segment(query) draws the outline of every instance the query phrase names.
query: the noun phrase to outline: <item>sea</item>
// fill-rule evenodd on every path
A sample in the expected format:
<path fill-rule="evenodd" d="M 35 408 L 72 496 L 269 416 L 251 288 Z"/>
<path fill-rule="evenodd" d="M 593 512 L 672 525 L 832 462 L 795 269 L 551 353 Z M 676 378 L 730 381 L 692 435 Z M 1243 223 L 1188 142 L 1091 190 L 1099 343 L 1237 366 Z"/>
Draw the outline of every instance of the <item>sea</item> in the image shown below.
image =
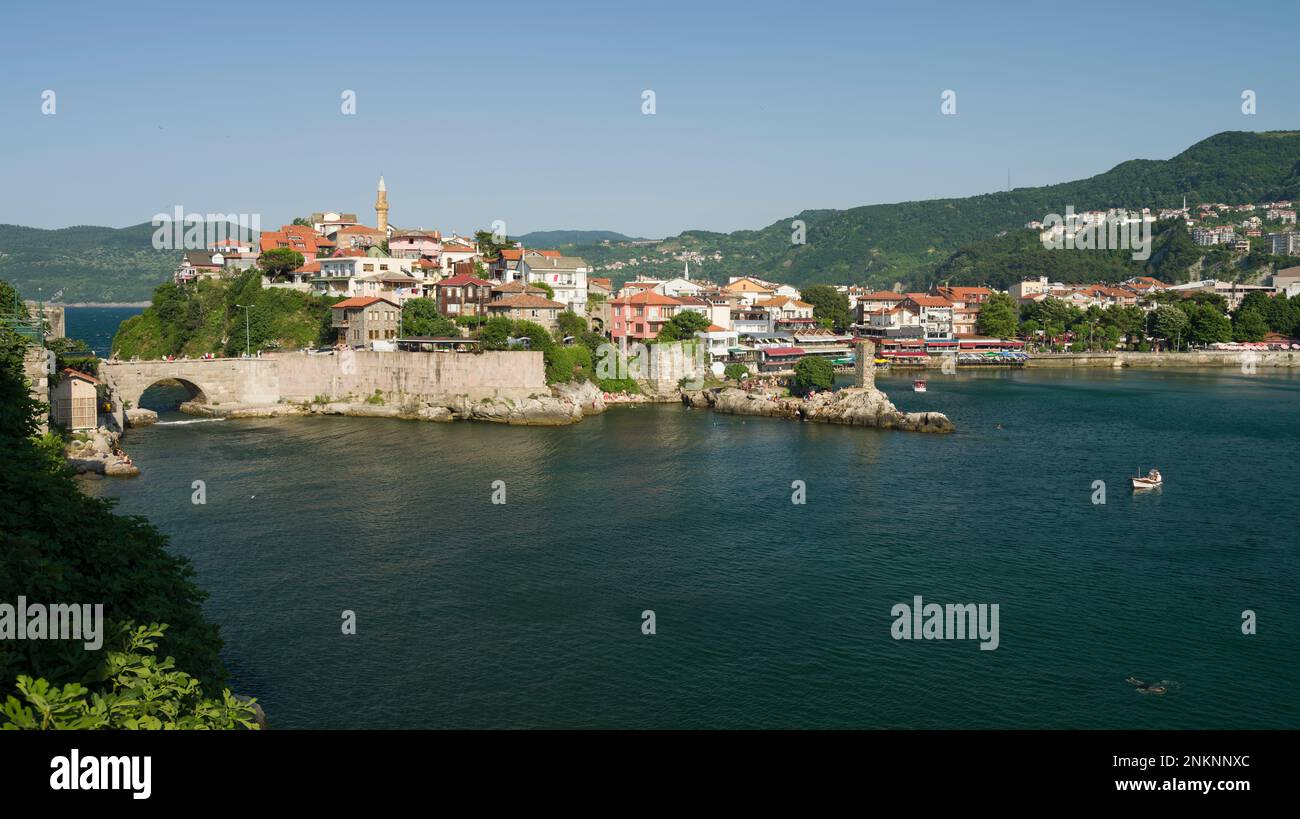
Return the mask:
<path fill-rule="evenodd" d="M 233 690 L 259 698 L 274 728 L 1294 728 L 1300 725 L 1300 507 L 1295 490 L 1300 451 L 1300 376 L 1288 371 L 1225 370 L 931 372 L 928 393 L 914 393 L 907 373 L 882 374 L 878 382 L 901 409 L 948 413 L 957 432 L 942 436 L 723 415 L 672 405 L 615 408 L 572 426 L 546 428 L 335 417 L 216 420 L 188 418 L 171 410 L 181 396 L 154 389 L 141 404 L 162 410 L 161 424 L 129 431 L 123 443 L 143 472 L 138 478 L 86 480 L 87 492 L 117 499 L 119 512 L 146 516 L 195 567 L 209 618 L 220 626 Z M 898 610 L 925 603 L 998 606 L 997 648 L 983 651 L 979 639 L 900 639 Z M 1155 467 L 1165 476 L 1159 491 L 1133 491 L 1129 477 Z M 1164 691 L 1146 693 L 1130 677 Z"/>
<path fill-rule="evenodd" d="M 142 312 L 143 307 L 66 307 L 64 311 L 65 327 L 65 335 L 70 338 L 83 339 L 99 357 L 108 357 L 111 351 L 111 343 L 120 323 Z"/>

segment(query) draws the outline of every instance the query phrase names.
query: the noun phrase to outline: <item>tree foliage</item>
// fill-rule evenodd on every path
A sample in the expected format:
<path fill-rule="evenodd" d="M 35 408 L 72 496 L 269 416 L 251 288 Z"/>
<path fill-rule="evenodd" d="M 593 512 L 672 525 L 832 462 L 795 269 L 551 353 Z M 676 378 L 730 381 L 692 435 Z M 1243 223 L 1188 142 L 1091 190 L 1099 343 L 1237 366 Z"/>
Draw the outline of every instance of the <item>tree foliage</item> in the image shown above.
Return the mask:
<path fill-rule="evenodd" d="M 20 595 L 35 602 L 103 603 L 106 620 L 113 622 L 169 622 L 168 645 L 179 666 L 215 690 L 226 676 L 219 658 L 221 643 L 216 627 L 205 619 L 200 607 L 205 595 L 195 583 L 189 562 L 168 550 L 167 539 L 142 517 L 114 515 L 112 500 L 84 496 L 76 485 L 58 450 L 35 440 L 35 408 L 22 373 L 23 341 L 11 332 L 0 327 L 0 449 L 6 453 L 5 469 L 0 470 L 0 600 L 13 601 Z M 57 640 L 4 640 L 0 642 L 0 695 L 4 695 L 18 674 L 45 678 L 53 684 L 86 683 L 96 680 L 97 657 L 76 642 Z"/>
<path fill-rule="evenodd" d="M 177 668 L 173 656 L 160 660 L 153 656 L 168 626 L 158 623 L 136 627 L 129 623 L 121 625 L 119 637 L 124 643 L 120 650 L 107 650 L 99 675 L 105 682 L 92 689 L 76 681 L 57 686 L 46 679 L 20 675 L 0 710 L 0 730 L 94 730 L 98 729 L 167 730 L 259 729 L 252 699 L 240 700 L 226 688 L 217 700 L 206 696 L 200 681 Z"/>
<path fill-rule="evenodd" d="M 847 295 L 836 290 L 830 285 L 814 285 L 804 288 L 801 292 L 801 300 L 813 305 L 815 318 L 829 321 L 834 330 L 843 331 L 852 323 L 852 319 Z"/>
<path fill-rule="evenodd" d="M 426 337 L 453 338 L 461 336 L 457 321 L 439 314 L 435 300 L 428 298 L 407 299 L 402 308 L 402 334 L 407 337 Z"/>
<path fill-rule="evenodd" d="M 812 390 L 828 390 L 832 388 L 835 374 L 833 364 L 826 358 L 819 356 L 806 356 L 795 365 L 792 383 L 792 390 L 797 394 L 803 395 Z"/>
<path fill-rule="evenodd" d="M 290 248 L 277 247 L 262 252 L 258 258 L 258 266 L 271 277 L 283 275 L 302 267 L 305 261 L 303 254 Z"/>

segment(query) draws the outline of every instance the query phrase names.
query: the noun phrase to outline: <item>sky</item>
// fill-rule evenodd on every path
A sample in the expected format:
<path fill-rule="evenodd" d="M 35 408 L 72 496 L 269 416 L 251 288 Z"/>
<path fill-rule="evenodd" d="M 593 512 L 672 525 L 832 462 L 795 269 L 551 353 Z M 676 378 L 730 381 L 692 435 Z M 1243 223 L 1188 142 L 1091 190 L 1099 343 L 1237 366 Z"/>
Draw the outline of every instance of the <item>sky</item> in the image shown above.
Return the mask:
<path fill-rule="evenodd" d="M 63 2 L 5 4 L 0 27 L 0 222 L 46 228 L 85 224 L 125 227 L 167 212 L 257 214 L 267 230 L 314 211 L 354 212 L 373 226 L 376 178 L 387 177 L 391 224 L 465 233 L 502 221 L 510 235 L 550 229 L 602 229 L 655 239 L 689 229 L 724 231 L 763 227 L 804 210 L 978 194 L 1014 186 L 1042 185 L 1092 176 L 1131 158 L 1164 159 L 1219 131 L 1300 129 L 1300 86 L 1294 82 L 1300 20 L 1292 3 L 1263 0 L 1240 10 L 1202 2 L 1094 3 L 1056 8 L 1042 3 L 755 2 L 527 3 L 347 2 L 214 4 Z M 1242 114 L 1244 90 L 1254 90 L 1257 114 Z M 955 92 L 955 115 L 941 112 L 944 91 Z M 342 112 L 346 91 L 355 93 L 355 114 Z M 654 114 L 644 114 L 646 90 L 654 92 Z"/>

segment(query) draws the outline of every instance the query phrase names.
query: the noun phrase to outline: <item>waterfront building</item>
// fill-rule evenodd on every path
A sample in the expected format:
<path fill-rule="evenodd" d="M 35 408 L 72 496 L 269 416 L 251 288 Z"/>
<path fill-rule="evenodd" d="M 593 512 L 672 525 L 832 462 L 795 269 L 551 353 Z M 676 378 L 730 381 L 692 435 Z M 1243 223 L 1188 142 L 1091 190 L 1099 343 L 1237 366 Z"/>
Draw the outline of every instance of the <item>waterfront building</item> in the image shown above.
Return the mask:
<path fill-rule="evenodd" d="M 100 382 L 95 378 L 70 368 L 64 368 L 58 385 L 50 392 L 54 423 L 72 432 L 97 429 L 98 412 L 98 386 Z"/>
<path fill-rule="evenodd" d="M 953 303 L 944 298 L 923 293 L 908 293 L 901 306 L 919 314 L 925 337 L 931 339 L 950 339 L 954 337 L 953 325 L 954 321 L 954 312 Z"/>
<path fill-rule="evenodd" d="M 401 316 L 401 307 L 397 302 L 377 297 L 354 297 L 334 304 L 331 308 L 332 326 L 337 331 L 339 342 L 355 347 L 365 346 L 375 341 L 389 341 L 398 338 Z"/>
<path fill-rule="evenodd" d="M 899 305 L 904 299 L 904 295 L 888 291 L 877 291 L 858 295 L 855 310 L 855 324 L 866 327 L 870 322 L 870 315 L 883 309 L 891 309 Z"/>
<path fill-rule="evenodd" d="M 729 358 L 733 350 L 739 346 L 739 334 L 734 330 L 726 328 L 716 324 L 711 324 L 707 329 L 696 333 L 696 337 L 704 342 L 706 350 L 712 362 L 723 362 Z"/>
<path fill-rule="evenodd" d="M 663 324 L 670 320 L 682 306 L 679 300 L 649 290 L 634 295 L 617 298 L 609 302 L 611 313 L 610 338 L 625 344 L 628 340 L 642 342 L 656 338 Z"/>
<path fill-rule="evenodd" d="M 553 333 L 559 330 L 558 316 L 566 310 L 565 304 L 546 298 L 543 291 L 541 295 L 530 293 L 522 293 L 506 295 L 489 300 L 485 305 L 486 315 L 491 316 L 504 316 L 517 321 L 521 320 L 537 323 Z"/>

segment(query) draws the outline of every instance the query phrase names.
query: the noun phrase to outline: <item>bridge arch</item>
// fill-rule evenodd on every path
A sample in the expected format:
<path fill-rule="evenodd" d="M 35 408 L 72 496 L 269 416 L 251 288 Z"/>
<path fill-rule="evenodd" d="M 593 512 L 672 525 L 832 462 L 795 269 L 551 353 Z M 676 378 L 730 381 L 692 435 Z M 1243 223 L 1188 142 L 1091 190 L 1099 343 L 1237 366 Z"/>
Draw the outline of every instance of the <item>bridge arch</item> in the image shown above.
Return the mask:
<path fill-rule="evenodd" d="M 186 391 L 187 395 L 182 400 L 208 404 L 212 392 L 211 388 L 205 390 L 203 386 L 189 378 L 169 375 L 156 378 L 148 383 L 144 383 L 148 378 L 140 379 L 144 386 L 138 388 L 138 393 L 133 397 L 123 396 L 124 400 L 131 402 L 130 407 L 145 407 L 144 400 L 149 393 L 157 388 L 166 388 L 177 384 Z M 161 407 L 151 406 L 150 409 L 160 409 Z"/>

